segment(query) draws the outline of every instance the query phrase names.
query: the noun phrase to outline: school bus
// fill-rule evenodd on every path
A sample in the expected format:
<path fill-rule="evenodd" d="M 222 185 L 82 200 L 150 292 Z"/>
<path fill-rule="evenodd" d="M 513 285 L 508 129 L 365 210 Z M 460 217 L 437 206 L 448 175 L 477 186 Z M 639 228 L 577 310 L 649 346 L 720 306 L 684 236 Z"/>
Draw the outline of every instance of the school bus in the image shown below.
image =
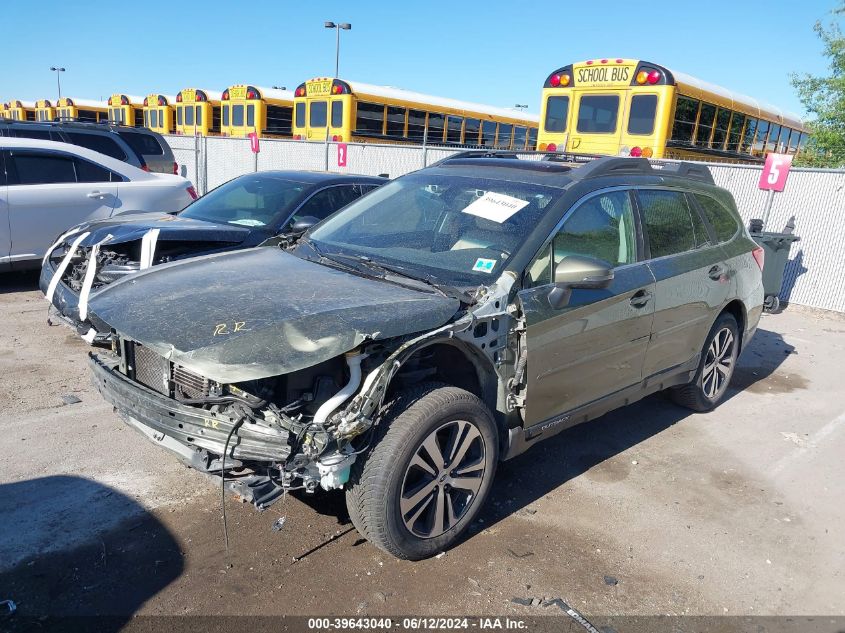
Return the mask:
<path fill-rule="evenodd" d="M 183 135 L 198 135 L 202 136 L 217 135 L 221 134 L 221 92 L 191 88 L 185 88 L 177 94 L 175 104 L 176 116 L 175 133 Z"/>
<path fill-rule="evenodd" d="M 333 141 L 456 145 L 521 150 L 535 150 L 539 120 L 537 116 L 514 110 L 483 105 L 428 95 L 402 89 L 329 78 L 316 78 L 299 85 L 295 92 L 294 139 L 326 141 L 327 136 Z"/>
<path fill-rule="evenodd" d="M 24 121 L 35 121 L 35 103 L 30 101 L 10 100 L 5 106 L 6 113 L 5 117 L 13 120 Z"/>
<path fill-rule="evenodd" d="M 798 117 L 754 99 L 651 62 L 618 58 L 603 58 L 574 63 L 555 70 L 545 81 L 542 94 L 539 150 L 550 151 L 754 163 L 763 161 L 767 152 L 794 154 L 804 149 L 807 139 L 807 129 Z"/>
<path fill-rule="evenodd" d="M 292 131 L 293 91 L 247 85 L 235 85 L 224 90 L 221 96 L 222 113 L 221 118 L 221 132 L 222 136 L 244 137 L 255 131 L 261 136 L 276 136 L 291 137 Z"/>
<path fill-rule="evenodd" d="M 144 127 L 143 101 L 142 97 L 123 94 L 113 94 L 108 100 L 108 118 L 110 122 L 133 127 Z"/>
<path fill-rule="evenodd" d="M 143 126 L 162 134 L 170 134 L 174 132 L 174 107 L 175 97 L 154 93 L 144 98 L 143 103 Z"/>
<path fill-rule="evenodd" d="M 37 100 L 35 104 L 35 121 L 51 121 L 55 119 L 56 115 L 56 110 L 51 101 L 49 100 L 44 99 L 40 100 Z"/>
<path fill-rule="evenodd" d="M 108 107 L 107 102 L 82 99 L 68 98 L 65 97 L 58 100 L 56 109 L 57 118 L 61 120 L 70 120 L 88 122 L 93 122 L 106 121 L 108 114 Z"/>

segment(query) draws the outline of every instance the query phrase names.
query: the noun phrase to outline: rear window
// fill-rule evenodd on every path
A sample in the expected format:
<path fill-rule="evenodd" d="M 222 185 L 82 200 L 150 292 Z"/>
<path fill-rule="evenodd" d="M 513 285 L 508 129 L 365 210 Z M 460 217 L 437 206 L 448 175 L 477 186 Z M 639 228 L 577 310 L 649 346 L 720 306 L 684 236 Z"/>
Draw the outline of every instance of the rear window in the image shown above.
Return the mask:
<path fill-rule="evenodd" d="M 546 132 L 565 132 L 568 116 L 569 100 L 569 96 L 551 96 L 547 98 L 546 109 L 546 115 L 544 127 Z"/>
<path fill-rule="evenodd" d="M 325 128 L 327 124 L 327 101 L 314 101 L 309 104 L 309 125 L 313 128 Z"/>
<path fill-rule="evenodd" d="M 657 95 L 634 95 L 631 100 L 631 108 L 628 123 L 628 133 L 634 135 L 649 135 L 653 133 L 654 129 L 655 117 L 657 102 Z"/>
<path fill-rule="evenodd" d="M 76 175 L 73 158 L 65 155 L 31 152 L 25 153 L 14 153 L 12 158 L 17 174 L 19 184 L 26 185 L 64 183 L 76 183 Z"/>
<path fill-rule="evenodd" d="M 164 151 L 158 140 L 154 135 L 134 132 L 119 132 L 119 134 L 127 143 L 134 152 L 139 155 L 163 155 Z"/>
<path fill-rule="evenodd" d="M 305 104 L 301 102 L 295 104 L 295 123 L 296 127 L 305 127 Z"/>
<path fill-rule="evenodd" d="M 738 231 L 739 225 L 731 212 L 716 200 L 708 196 L 700 194 L 694 194 L 696 199 L 703 209 L 704 213 L 714 230 L 717 237 L 720 242 L 724 242 L 730 240 Z"/>
<path fill-rule="evenodd" d="M 619 95 L 589 95 L 581 97 L 579 102 L 577 131 L 581 133 L 612 133 L 616 131 L 619 106 Z"/>
<path fill-rule="evenodd" d="M 105 134 L 91 134 L 75 131 L 67 131 L 66 133 L 71 143 L 106 155 L 121 161 L 125 161 L 127 157 L 126 154 L 119 144 L 112 138 Z"/>

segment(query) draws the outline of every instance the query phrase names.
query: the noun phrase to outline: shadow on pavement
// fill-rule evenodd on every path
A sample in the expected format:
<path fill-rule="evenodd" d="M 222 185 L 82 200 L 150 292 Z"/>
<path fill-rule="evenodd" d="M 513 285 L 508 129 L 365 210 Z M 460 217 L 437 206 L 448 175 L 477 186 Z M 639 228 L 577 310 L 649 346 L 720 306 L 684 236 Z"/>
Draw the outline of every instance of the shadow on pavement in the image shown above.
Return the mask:
<path fill-rule="evenodd" d="M 0 631 L 119 631 L 145 602 L 181 575 L 184 565 L 179 544 L 167 528 L 135 501 L 118 491 L 94 481 L 74 476 L 53 476 L 0 485 L 0 601 L 13 600 L 18 610 L 10 616 L 0 615 Z"/>
<path fill-rule="evenodd" d="M 14 272 L 0 273 L 0 294 L 31 291 L 39 289 L 39 271 L 24 271 L 22 272 Z"/>

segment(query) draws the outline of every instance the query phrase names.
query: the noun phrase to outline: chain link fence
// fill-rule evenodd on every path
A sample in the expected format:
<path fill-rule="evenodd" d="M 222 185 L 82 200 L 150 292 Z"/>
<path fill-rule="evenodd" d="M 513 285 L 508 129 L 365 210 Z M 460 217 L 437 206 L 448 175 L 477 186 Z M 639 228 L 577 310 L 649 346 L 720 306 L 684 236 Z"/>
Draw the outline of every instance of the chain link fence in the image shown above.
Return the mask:
<path fill-rule="evenodd" d="M 464 150 L 392 144 L 320 143 L 282 139 L 260 139 L 260 153 L 252 154 L 249 138 L 167 136 L 183 176 L 191 180 L 199 193 L 203 194 L 236 176 L 255 171 L 277 169 L 312 170 L 396 177 L 424 167 Z M 845 171 L 792 168 L 785 192 L 775 194 L 766 230 L 780 230 L 793 215 L 796 219 L 796 232 L 802 239 L 793 246 L 786 269 L 780 301 L 845 313 Z M 744 221 L 764 216 L 767 193 L 757 188 L 762 166 L 708 163 L 716 184 L 732 192 Z M 520 152 L 520 158 L 539 160 L 544 154 L 536 152 Z"/>

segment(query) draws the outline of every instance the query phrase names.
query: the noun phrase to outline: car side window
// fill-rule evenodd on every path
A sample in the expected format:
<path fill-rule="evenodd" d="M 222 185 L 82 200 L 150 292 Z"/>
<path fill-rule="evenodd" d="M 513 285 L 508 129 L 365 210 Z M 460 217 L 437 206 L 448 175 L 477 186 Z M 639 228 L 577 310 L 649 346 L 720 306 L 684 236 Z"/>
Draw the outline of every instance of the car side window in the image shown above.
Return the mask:
<path fill-rule="evenodd" d="M 105 168 L 100 165 L 94 163 L 80 158 L 76 158 L 75 163 L 78 182 L 90 183 L 97 182 L 118 182 L 124 180 L 120 176 Z"/>
<path fill-rule="evenodd" d="M 568 255 L 586 256 L 606 261 L 614 267 L 637 262 L 636 235 L 630 193 L 626 191 L 609 191 L 593 196 L 583 202 L 572 211 L 550 242 L 527 268 L 525 283 L 527 288 L 551 283 L 555 266 Z"/>
<path fill-rule="evenodd" d="M 666 190 L 639 190 L 638 194 L 644 227 L 649 243 L 651 258 L 657 258 L 682 253 L 706 246 L 710 244 L 710 238 L 697 211 L 691 209 L 683 192 Z"/>
<path fill-rule="evenodd" d="M 695 198 L 701 207 L 710 224 L 713 228 L 717 238 L 721 243 L 730 240 L 737 232 L 739 228 L 739 224 L 731 212 L 719 202 L 709 196 L 701 194 L 694 194 Z"/>
<path fill-rule="evenodd" d="M 104 134 L 89 134 L 70 131 L 66 132 L 71 143 L 106 155 L 119 160 L 125 161 L 127 157 L 125 153 L 118 143 Z"/>
<path fill-rule="evenodd" d="M 67 183 L 77 183 L 73 157 L 59 154 L 34 152 L 12 153 L 12 158 L 17 176 L 18 184 L 24 185 Z"/>
<path fill-rule="evenodd" d="M 361 196 L 359 187 L 355 185 L 341 185 L 329 187 L 317 192 L 298 209 L 292 220 L 293 223 L 306 216 L 311 216 L 321 220 Z"/>

